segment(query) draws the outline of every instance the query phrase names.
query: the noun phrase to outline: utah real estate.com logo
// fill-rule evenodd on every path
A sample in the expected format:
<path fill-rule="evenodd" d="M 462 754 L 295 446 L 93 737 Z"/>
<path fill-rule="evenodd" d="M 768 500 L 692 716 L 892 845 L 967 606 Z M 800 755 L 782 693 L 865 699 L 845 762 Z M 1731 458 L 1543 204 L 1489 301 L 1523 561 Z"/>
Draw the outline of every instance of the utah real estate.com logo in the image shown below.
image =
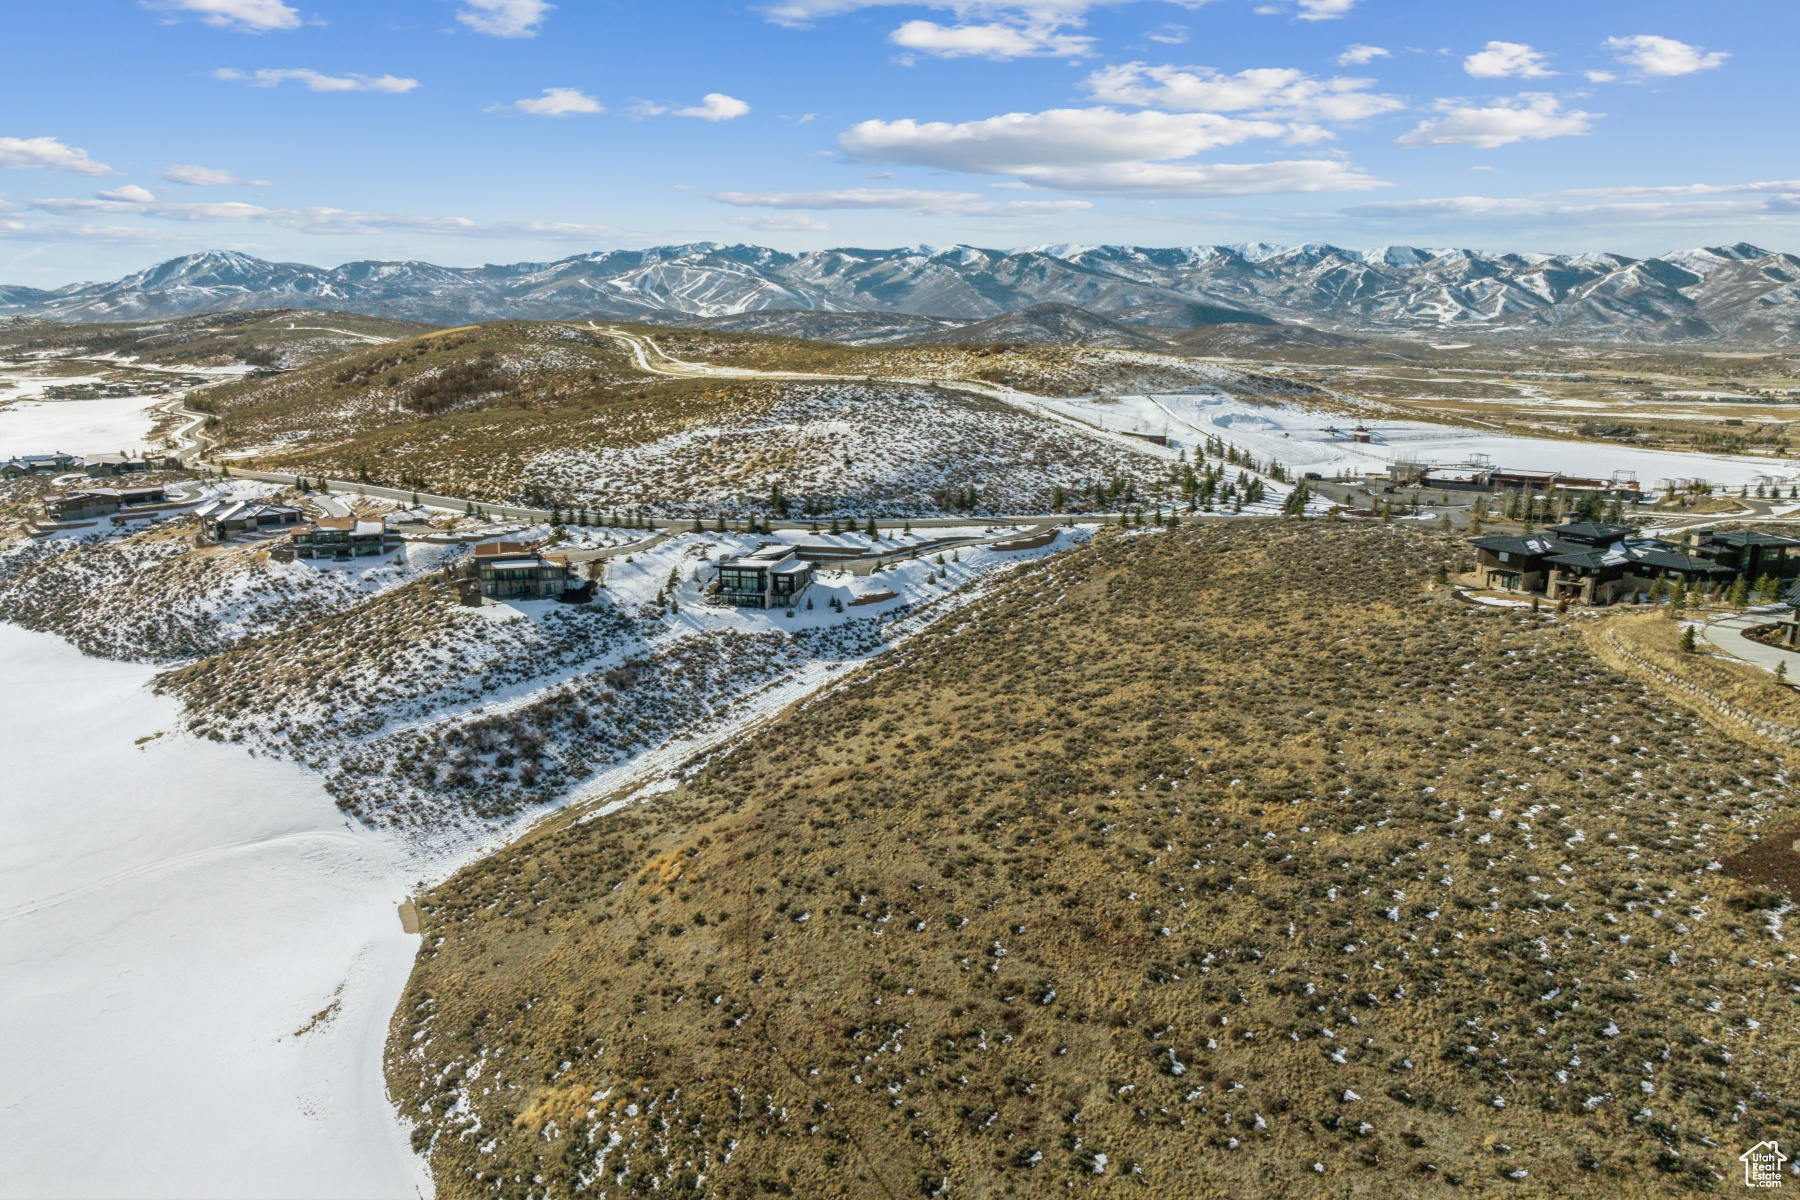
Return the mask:
<path fill-rule="evenodd" d="M 1782 1164 L 1788 1160 L 1775 1140 L 1767 1140 L 1757 1144 L 1739 1156 L 1744 1168 L 1746 1186 L 1760 1188 L 1782 1187 Z"/>

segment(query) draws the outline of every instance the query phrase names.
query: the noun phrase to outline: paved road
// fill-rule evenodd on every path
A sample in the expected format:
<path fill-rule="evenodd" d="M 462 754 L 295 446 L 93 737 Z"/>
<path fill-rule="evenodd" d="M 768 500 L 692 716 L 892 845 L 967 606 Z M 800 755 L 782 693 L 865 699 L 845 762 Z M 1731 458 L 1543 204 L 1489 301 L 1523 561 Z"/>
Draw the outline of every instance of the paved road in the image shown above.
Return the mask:
<path fill-rule="evenodd" d="M 1800 684 L 1800 653 L 1766 645 L 1744 636 L 1743 630 L 1758 625 L 1772 623 L 1788 613 L 1786 605 L 1756 610 L 1712 620 L 1702 627 L 1702 635 L 1709 644 L 1726 654 L 1757 666 L 1773 673 L 1779 664 L 1786 663 L 1790 677 Z"/>

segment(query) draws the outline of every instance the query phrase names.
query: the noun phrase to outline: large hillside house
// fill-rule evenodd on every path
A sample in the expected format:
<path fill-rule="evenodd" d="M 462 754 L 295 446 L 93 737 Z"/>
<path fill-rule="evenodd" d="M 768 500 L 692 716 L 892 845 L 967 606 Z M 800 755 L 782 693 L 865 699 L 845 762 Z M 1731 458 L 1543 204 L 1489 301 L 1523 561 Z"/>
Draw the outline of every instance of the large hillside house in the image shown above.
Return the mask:
<path fill-rule="evenodd" d="M 794 606 L 814 579 L 813 563 L 798 557 L 792 547 L 777 543 L 763 546 L 749 554 L 722 560 L 719 565 L 717 599 L 732 605 L 762 608 L 786 608 Z"/>
<path fill-rule="evenodd" d="M 163 487 L 140 487 L 136 488 L 90 488 L 44 498 L 44 509 L 47 517 L 51 522 L 63 523 L 95 520 L 133 507 L 163 504 L 168 499 Z"/>
<path fill-rule="evenodd" d="M 296 557 L 344 560 L 360 557 L 379 555 L 390 549 L 399 548 L 399 536 L 389 532 L 382 521 L 352 518 L 324 518 L 295 527 L 291 535 L 292 548 Z"/>
<path fill-rule="evenodd" d="M 491 599 L 557 599 L 570 589 L 573 573 L 567 556 L 559 554 L 542 554 L 520 543 L 503 541 L 478 545 L 475 549 L 475 571 L 481 595 Z"/>
<path fill-rule="evenodd" d="M 1553 600 L 1567 599 L 1586 604 L 1609 604 L 1624 596 L 1647 591 L 1657 579 L 1677 581 L 1684 587 L 1712 588 L 1728 584 L 1742 572 L 1753 581 L 1758 575 L 1740 570 L 1747 553 L 1742 540 L 1720 544 L 1697 540 L 1688 545 L 1642 536 L 1633 526 L 1578 521 L 1523 535 L 1498 535 L 1472 539 L 1477 559 L 1475 574 L 1481 587 L 1542 594 Z M 1774 548 L 1757 543 L 1758 562 L 1775 566 Z M 1795 539 L 1777 539 L 1800 546 Z"/>
<path fill-rule="evenodd" d="M 304 520 L 304 513 L 297 507 L 252 501 L 220 501 L 203 505 L 194 511 L 210 526 L 214 539 L 223 539 L 236 534 L 252 533 L 298 525 Z"/>

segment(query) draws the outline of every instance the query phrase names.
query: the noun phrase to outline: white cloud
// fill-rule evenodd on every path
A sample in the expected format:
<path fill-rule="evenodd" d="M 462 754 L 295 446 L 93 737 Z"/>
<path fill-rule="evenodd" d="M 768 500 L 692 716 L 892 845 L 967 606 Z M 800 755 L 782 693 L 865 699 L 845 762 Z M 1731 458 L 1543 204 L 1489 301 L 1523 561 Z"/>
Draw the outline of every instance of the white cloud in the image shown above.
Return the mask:
<path fill-rule="evenodd" d="M 1021 23 L 1056 24 L 1078 24 L 1085 13 L 1095 8 L 1133 2 L 1135 0 L 777 0 L 757 8 L 770 22 L 795 27 L 805 27 L 820 19 L 871 8 L 905 5 L 949 10 L 961 17 L 1010 20 Z M 1208 0 L 1171 0 L 1184 7 L 1197 8 Z"/>
<path fill-rule="evenodd" d="M 268 181 L 243 178 L 227 170 L 191 164 L 176 164 L 166 169 L 161 176 L 164 180 L 189 186 L 225 186 L 232 185 L 269 186 Z"/>
<path fill-rule="evenodd" d="M 745 102 L 722 93 L 709 93 L 704 96 L 701 105 L 673 110 L 673 115 L 697 118 L 714 122 L 730 120 L 743 116 L 751 111 L 751 106 Z"/>
<path fill-rule="evenodd" d="M 419 86 L 419 80 L 388 75 L 373 77 L 353 73 L 345 76 L 331 76 L 309 69 L 262 69 L 249 74 L 232 68 L 222 68 L 212 72 L 215 78 L 227 81 L 240 81 L 254 87 L 271 88 L 288 81 L 300 82 L 313 92 L 371 92 L 399 94 L 411 91 Z"/>
<path fill-rule="evenodd" d="M 1578 110 L 1563 112 L 1556 97 L 1546 93 L 1525 93 L 1490 107 L 1447 106 L 1442 117 L 1425 122 L 1395 141 L 1401 147 L 1466 146 L 1489 149 L 1524 140 L 1538 140 L 1562 136 L 1586 135 L 1591 129 L 1591 122 L 1597 115 Z"/>
<path fill-rule="evenodd" d="M 53 137 L 26 138 L 0 137 L 0 169 L 35 169 L 58 170 L 93 176 L 117 174 L 109 165 L 91 159 L 86 150 L 68 146 Z"/>
<path fill-rule="evenodd" d="M 1300 19 L 1311 21 L 1333 19 L 1345 16 L 1356 4 L 1358 0 L 1298 0 L 1301 11 L 1297 14 Z"/>
<path fill-rule="evenodd" d="M 537 221 L 480 222 L 462 217 L 365 212 L 320 206 L 295 209 L 264 206 L 240 202 L 176 203 L 157 200 L 144 189 L 127 188 L 97 194 L 93 199 L 49 198 L 32 201 L 32 209 L 64 216 L 86 213 L 129 215 L 182 223 L 217 222 L 270 224 L 312 234 L 372 234 L 411 232 L 474 237 L 532 236 L 581 239 L 616 236 L 621 232 L 608 226 Z M 131 198 L 127 193 L 141 193 L 150 199 Z"/>
<path fill-rule="evenodd" d="M 1177 158 L 1257 138 L 1276 138 L 1286 132 L 1286 126 L 1270 122 L 1240 120 L 1211 113 L 1172 114 L 1157 112 L 1122 113 L 1110 108 L 1048 110 L 1040 113 L 1014 113 L 958 124 L 907 120 L 862 122 L 841 135 L 839 146 L 858 160 L 897 162 L 978 172 L 1026 175 L 1027 171 L 1047 165 L 1070 166 Z"/>
<path fill-rule="evenodd" d="M 194 13 L 205 23 L 214 27 L 243 32 L 258 33 L 296 29 L 302 24 L 298 11 L 278 0 L 153 0 L 146 6 L 155 10 Z"/>
<path fill-rule="evenodd" d="M 1615 82 L 1618 77 L 1614 72 L 1602 70 L 1589 70 L 1583 73 L 1589 81 L 1595 83 L 1606 83 Z"/>
<path fill-rule="evenodd" d="M 491 105 L 486 111 L 495 112 L 513 112 L 550 117 L 564 117 L 577 114 L 595 114 L 605 112 L 604 107 L 594 98 L 574 88 L 555 87 L 543 89 L 542 97 L 522 99 L 512 103 Z"/>
<path fill-rule="evenodd" d="M 1156 30 L 1146 34 L 1147 39 L 1163 44 L 1174 45 L 1185 44 L 1188 40 L 1188 31 L 1185 26 L 1173 23 L 1165 23 Z"/>
<path fill-rule="evenodd" d="M 826 232 L 831 228 L 828 224 L 813 217 L 796 213 L 762 216 L 739 216 L 725 218 L 728 223 L 767 232 Z"/>
<path fill-rule="evenodd" d="M 133 184 L 128 184 L 119 188 L 98 192 L 98 196 L 107 200 L 132 202 L 141 204 L 152 203 L 156 199 L 155 195 L 143 187 Z"/>
<path fill-rule="evenodd" d="M 1792 229 L 1795 217 L 1800 215 L 1800 181 L 1778 181 L 1737 185 L 1690 185 L 1673 187 L 1599 189 L 1520 197 L 1461 196 L 1365 204 L 1342 209 L 1347 216 L 1382 220 L 1479 219 L 1493 221 L 1554 221 L 1560 227 L 1579 224 L 1608 228 L 1624 225 L 1709 225 L 1721 222 L 1775 224 Z"/>
<path fill-rule="evenodd" d="M 1701 48 L 1672 39 L 1653 35 L 1635 35 L 1627 37 L 1611 37 L 1603 44 L 1613 51 L 1618 59 L 1647 76 L 1664 77 L 1681 76 L 1721 66 L 1729 56 L 1729 52 L 1708 52 Z"/>
<path fill-rule="evenodd" d="M 1374 80 L 1347 78 L 1317 79 L 1297 69 L 1278 68 L 1251 69 L 1228 75 L 1209 67 L 1152 66 L 1135 62 L 1101 69 L 1088 77 L 1085 84 L 1098 100 L 1174 110 L 1222 112 L 1250 111 L 1270 118 L 1354 121 L 1405 107 L 1397 97 L 1368 92 Z"/>
<path fill-rule="evenodd" d="M 1026 57 L 1076 57 L 1090 52 L 1094 38 L 1058 33 L 1054 26 L 1040 25 L 1019 26 L 996 23 L 969 25 L 943 26 L 927 20 L 912 20 L 903 24 L 890 35 L 890 40 L 899 46 L 941 57 L 983 57 L 998 60 Z"/>
<path fill-rule="evenodd" d="M 1379 46 L 1357 43 L 1347 46 L 1343 53 L 1338 56 L 1336 61 L 1340 65 L 1364 65 L 1378 58 L 1392 58 L 1391 52 Z"/>
<path fill-rule="evenodd" d="M 1202 198 L 1370 189 L 1389 185 L 1348 164 L 1331 160 L 1297 160 L 1246 164 L 1206 164 L 1135 162 L 1096 167 L 1038 169 L 1026 176 L 1039 185 L 1088 194 L 1168 198 Z"/>
<path fill-rule="evenodd" d="M 911 210 L 951 216 L 1001 216 L 1034 215 L 1077 211 L 1093 207 L 1089 202 L 1076 200 L 1017 201 L 999 202 L 983 200 L 980 193 L 888 188 L 858 188 L 854 189 L 790 193 L 761 193 L 727 192 L 714 193 L 712 198 L 733 206 L 807 210 L 877 209 Z"/>
<path fill-rule="evenodd" d="M 1468 56 L 1464 62 L 1464 69 L 1469 75 L 1481 78 L 1538 78 L 1555 74 L 1546 66 L 1546 56 L 1527 44 L 1501 41 L 1488 41 L 1484 50 Z"/>
<path fill-rule="evenodd" d="M 842 134 L 838 147 L 855 160 L 897 162 L 977 173 L 1013 175 L 1037 185 L 1067 191 L 1131 195 L 1180 196 L 1232 195 L 1382 186 L 1380 182 L 1341 162 L 1311 161 L 1240 165 L 1167 162 L 1252 139 L 1282 137 L 1292 127 L 1276 122 L 1237 119 L 1213 113 L 1120 112 L 1110 107 L 1009 114 L 961 124 L 867 120 Z"/>
<path fill-rule="evenodd" d="M 538 27 L 555 7 L 544 0 L 464 0 L 465 7 L 456 13 L 457 20 L 479 33 L 506 38 L 535 37 Z"/>

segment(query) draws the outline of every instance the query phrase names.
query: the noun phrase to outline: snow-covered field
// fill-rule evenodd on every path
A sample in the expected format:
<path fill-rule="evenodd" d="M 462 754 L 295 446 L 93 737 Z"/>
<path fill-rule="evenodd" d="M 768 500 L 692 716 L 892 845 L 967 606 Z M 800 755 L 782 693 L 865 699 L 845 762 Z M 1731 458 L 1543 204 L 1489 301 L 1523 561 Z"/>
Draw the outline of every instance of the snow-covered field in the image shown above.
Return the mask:
<path fill-rule="evenodd" d="M 0 460 L 26 454 L 58 452 L 79 455 L 128 452 L 139 453 L 154 448 L 147 438 L 157 418 L 151 407 L 168 399 L 167 395 L 55 401 L 29 400 L 7 401 L 5 393 L 0 393 Z"/>
<path fill-rule="evenodd" d="M 83 657 L 58 639 L 0 623 L 0 760 L 8 764 L 0 798 L 0 1058 L 0 1195 L 12 1197 L 409 1197 L 432 1192 L 429 1180 L 385 1098 L 380 1056 L 389 1018 L 411 966 L 418 939 L 403 932 L 395 909 L 408 888 L 394 849 L 379 836 L 347 823 L 314 777 L 301 768 L 181 735 L 176 704 L 146 692 L 149 668 Z"/>
<path fill-rule="evenodd" d="M 1297 472 L 1314 471 L 1329 477 L 1338 472 L 1383 472 L 1396 460 L 1448 466 L 1468 461 L 1472 455 L 1486 455 L 1493 465 L 1510 470 L 1553 471 L 1583 477 L 1609 477 L 1617 471 L 1631 471 L 1646 490 L 1658 488 L 1663 480 L 1697 478 L 1734 489 L 1771 476 L 1786 480 L 1800 478 L 1800 465 L 1769 458 L 1651 450 L 1615 445 L 1486 434 L 1466 428 L 1398 420 L 1362 421 L 1376 439 L 1369 443 L 1355 443 L 1347 432 L 1359 422 L 1341 415 L 1290 405 L 1259 405 L 1222 395 L 1143 395 L 1103 401 L 1042 399 L 1036 402 L 1055 411 L 1120 432 L 1167 435 L 1174 447 L 1191 448 L 1211 436 L 1220 438 L 1261 459 L 1274 458 Z"/>

